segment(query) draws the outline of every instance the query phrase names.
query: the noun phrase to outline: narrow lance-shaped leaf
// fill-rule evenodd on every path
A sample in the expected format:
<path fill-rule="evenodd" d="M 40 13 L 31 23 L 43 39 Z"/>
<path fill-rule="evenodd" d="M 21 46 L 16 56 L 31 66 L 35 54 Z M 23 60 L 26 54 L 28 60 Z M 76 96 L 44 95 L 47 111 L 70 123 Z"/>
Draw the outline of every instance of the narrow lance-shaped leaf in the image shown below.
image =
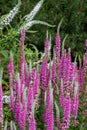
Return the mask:
<path fill-rule="evenodd" d="M 78 111 L 79 99 L 79 85 L 77 81 L 75 81 L 74 94 L 73 109 L 73 113 L 75 120 L 77 117 Z"/>
<path fill-rule="evenodd" d="M 59 35 L 61 25 L 63 21 L 63 18 L 62 18 L 59 23 L 57 29 L 57 35 Z"/>
<path fill-rule="evenodd" d="M 6 119 L 4 126 L 4 130 L 7 130 L 8 121 Z"/>
<path fill-rule="evenodd" d="M 68 36 L 69 35 L 66 35 L 63 40 L 62 45 L 62 52 L 63 52 L 65 44 L 65 41 Z"/>
<path fill-rule="evenodd" d="M 17 129 L 14 121 L 13 124 L 14 130 L 18 130 Z"/>
<path fill-rule="evenodd" d="M 64 88 L 63 83 L 64 85 L 63 80 L 61 77 L 61 81 L 60 92 L 60 104 L 63 108 L 64 104 Z"/>
<path fill-rule="evenodd" d="M 11 121 L 10 124 L 10 129 L 13 130 L 13 121 Z"/>
<path fill-rule="evenodd" d="M 51 27 L 54 27 L 56 25 L 52 25 L 46 22 L 38 20 L 33 20 L 31 21 L 30 21 L 26 23 L 25 23 L 21 26 L 20 31 L 24 26 L 24 28 L 27 32 L 28 29 L 31 29 L 29 28 L 36 24 L 39 24 Z"/>
<path fill-rule="evenodd" d="M 60 121 L 60 115 L 59 108 L 56 102 L 55 103 L 56 113 L 56 117 L 57 127 L 59 130 L 61 126 Z"/>

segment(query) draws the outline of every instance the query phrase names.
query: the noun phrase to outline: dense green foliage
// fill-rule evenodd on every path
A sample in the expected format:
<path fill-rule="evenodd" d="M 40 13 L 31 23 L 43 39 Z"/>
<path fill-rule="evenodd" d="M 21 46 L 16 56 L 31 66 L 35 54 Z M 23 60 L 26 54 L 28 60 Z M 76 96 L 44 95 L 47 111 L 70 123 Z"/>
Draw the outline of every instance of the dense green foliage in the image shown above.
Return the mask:
<path fill-rule="evenodd" d="M 87 4 L 86 0 L 73 0 L 67 1 L 69 0 L 59 0 L 61 1 L 55 0 L 48 0 L 50 1 L 45 0 L 43 5 L 41 9 L 36 17 L 36 19 L 39 19 L 45 21 L 49 23 L 54 24 L 57 26 L 61 18 L 64 18 L 62 26 L 60 32 L 63 39 L 66 33 L 67 35 L 68 33 L 68 37 L 66 43 L 66 47 L 71 47 L 73 51 L 73 56 L 77 55 L 76 54 L 76 53 L 82 55 L 84 51 L 84 46 L 83 44 L 86 38 L 87 29 L 86 28 L 87 22 L 86 24 L 87 18 Z M 28 39 L 26 37 L 26 43 L 28 46 L 30 42 L 31 43 L 35 45 L 41 50 L 42 50 L 43 42 L 44 37 L 45 39 L 45 35 L 44 35 L 47 29 L 47 27 L 38 25 L 36 25 L 31 28 L 34 30 L 38 30 L 38 31 L 35 35 L 33 34 L 28 33 L 27 35 Z M 11 24 L 14 29 L 18 26 L 17 25 L 21 19 L 21 17 L 25 15 L 30 12 L 35 5 L 38 1 L 39 0 L 22 0 L 22 6 L 21 6 L 19 14 L 17 14 L 17 15 Z M 12 8 L 13 7 L 17 4 L 17 0 L 13 0 L 8 2 L 7 0 L 0 0 L 0 13 L 1 11 L 0 15 L 2 15 L 8 13 Z M 56 27 L 52 28 L 50 28 L 48 27 L 49 32 L 52 34 L 53 39 L 54 39 L 56 30 Z M 12 44 L 12 39 L 14 42 L 14 38 L 11 36 L 8 41 L 9 45 L 10 48 Z"/>

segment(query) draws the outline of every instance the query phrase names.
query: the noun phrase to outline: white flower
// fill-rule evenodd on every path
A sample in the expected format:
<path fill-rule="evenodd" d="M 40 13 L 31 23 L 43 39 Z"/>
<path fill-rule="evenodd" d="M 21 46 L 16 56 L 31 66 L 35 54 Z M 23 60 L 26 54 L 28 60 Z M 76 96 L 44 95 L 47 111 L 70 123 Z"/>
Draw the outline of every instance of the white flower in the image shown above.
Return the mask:
<path fill-rule="evenodd" d="M 43 0 L 40 0 L 36 5 L 32 11 L 27 15 L 25 17 L 25 21 L 28 22 L 32 20 L 33 20 L 33 19 L 40 9 L 43 3 Z"/>
<path fill-rule="evenodd" d="M 3 103 L 8 104 L 10 103 L 10 96 L 5 95 L 4 97 L 3 95 Z"/>
<path fill-rule="evenodd" d="M 2 29 L 3 27 L 4 26 L 10 24 L 10 23 L 18 12 L 19 8 L 21 4 L 21 1 L 19 0 L 18 4 L 6 15 L 2 16 L 0 20 L 0 25 Z"/>

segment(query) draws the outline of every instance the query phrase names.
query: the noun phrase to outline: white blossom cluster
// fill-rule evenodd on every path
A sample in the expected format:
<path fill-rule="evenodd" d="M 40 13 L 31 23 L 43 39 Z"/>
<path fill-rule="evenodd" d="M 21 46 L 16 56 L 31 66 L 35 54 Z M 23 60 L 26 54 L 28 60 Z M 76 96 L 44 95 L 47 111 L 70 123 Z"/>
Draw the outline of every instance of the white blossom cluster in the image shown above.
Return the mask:
<path fill-rule="evenodd" d="M 3 103 L 5 104 L 9 104 L 10 102 L 10 96 L 4 95 L 3 98 Z"/>
<path fill-rule="evenodd" d="M 40 24 L 52 27 L 53 26 L 55 25 L 51 25 L 46 22 L 38 20 L 33 20 L 35 16 L 38 12 L 42 6 L 42 5 L 44 1 L 45 0 L 40 0 L 29 14 L 24 17 L 25 20 L 22 25 L 19 31 L 23 28 L 27 31 L 29 29 L 31 29 L 29 28 L 36 24 Z"/>
<path fill-rule="evenodd" d="M 17 32 L 20 33 L 20 31 L 24 28 L 26 31 L 35 24 L 40 24 L 52 27 L 53 26 L 54 28 L 54 25 L 51 25 L 46 22 L 38 20 L 33 20 L 36 15 L 42 6 L 42 5 L 44 1 L 45 0 L 40 0 L 33 9 L 30 13 L 25 16 L 24 16 L 22 20 L 24 20 L 21 25 L 18 29 Z M 18 12 L 21 4 L 21 0 L 19 0 L 17 5 L 8 13 L 10 14 L 5 15 L 0 18 L 0 29 L 3 29 L 3 27 L 10 24 L 10 23 Z"/>
<path fill-rule="evenodd" d="M 40 9 L 43 3 L 43 0 L 42 0 L 38 2 L 34 8 L 29 14 L 25 16 L 25 21 L 28 22 L 32 20 L 33 20 L 33 19 L 37 13 Z"/>
<path fill-rule="evenodd" d="M 19 1 L 17 5 L 6 15 L 5 16 L 5 17 L 0 20 L 0 25 L 3 29 L 3 26 L 5 26 L 9 24 L 10 24 L 10 23 L 18 12 L 19 8 L 21 4 L 21 1 Z"/>

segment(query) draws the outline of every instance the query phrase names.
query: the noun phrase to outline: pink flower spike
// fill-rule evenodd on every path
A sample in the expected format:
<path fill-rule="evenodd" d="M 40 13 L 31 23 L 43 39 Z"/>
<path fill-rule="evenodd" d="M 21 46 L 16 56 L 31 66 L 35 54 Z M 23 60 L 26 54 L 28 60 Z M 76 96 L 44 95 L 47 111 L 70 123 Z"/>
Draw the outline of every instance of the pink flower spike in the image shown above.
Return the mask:
<path fill-rule="evenodd" d="M 10 53 L 10 60 L 8 65 L 8 69 L 10 73 L 10 75 L 11 81 L 14 75 L 14 66 L 13 59 L 13 55 L 11 51 Z M 13 87 L 13 86 L 12 85 L 12 87 Z"/>
<path fill-rule="evenodd" d="M 50 53 L 50 49 L 51 47 L 49 39 L 46 39 L 45 42 L 44 50 L 45 56 L 48 60 L 48 57 Z"/>
<path fill-rule="evenodd" d="M 14 88 L 14 69 L 13 56 L 12 52 L 10 52 L 10 60 L 8 65 L 9 75 L 10 84 L 10 88 Z"/>
<path fill-rule="evenodd" d="M 45 49 L 49 46 L 49 42 L 48 38 L 46 38 L 45 43 Z"/>
<path fill-rule="evenodd" d="M 55 102 L 56 114 L 56 116 L 57 128 L 60 130 L 61 128 L 60 115 L 59 108 L 56 102 Z"/>
<path fill-rule="evenodd" d="M 46 92 L 45 99 L 45 105 L 44 110 L 45 108 L 44 113 L 44 121 L 46 126 L 46 130 L 53 130 L 54 128 L 54 120 L 53 107 L 53 89 L 52 88 L 48 88 Z"/>
<path fill-rule="evenodd" d="M 38 72 L 36 72 L 36 75 L 34 83 L 34 91 L 33 89 L 34 93 L 34 99 L 37 97 L 39 89 L 39 79 L 40 81 Z"/>
<path fill-rule="evenodd" d="M 15 90 L 14 85 L 15 87 L 14 82 L 14 69 L 13 56 L 11 51 L 10 54 L 10 59 L 8 67 L 9 71 L 9 75 L 10 85 L 10 109 L 13 110 L 14 110 L 14 88 Z"/>
<path fill-rule="evenodd" d="M 36 130 L 36 121 L 34 116 L 35 108 L 38 98 L 36 97 L 37 98 L 33 100 L 33 104 L 32 104 L 30 116 L 29 121 L 29 130 Z"/>
<path fill-rule="evenodd" d="M 17 122 L 18 121 L 19 123 L 19 119 L 20 109 L 20 104 L 17 100 L 15 103 L 15 115 L 14 116 Z"/>
<path fill-rule="evenodd" d="M 46 90 L 48 87 L 47 74 L 47 60 L 48 59 L 44 58 L 41 68 L 40 77 L 41 88 L 44 90 Z"/>
<path fill-rule="evenodd" d="M 21 36 L 20 41 L 23 42 L 24 42 L 25 38 L 25 31 L 24 27 L 21 31 Z"/>
<path fill-rule="evenodd" d="M 31 118 L 29 124 L 29 130 L 36 130 L 36 122 L 34 116 L 31 116 Z"/>
<path fill-rule="evenodd" d="M 25 30 L 23 29 L 22 28 L 20 41 L 19 50 L 19 71 L 22 84 L 24 84 L 24 88 L 25 87 L 26 81 L 26 64 L 24 50 L 24 46 L 25 34 Z"/>
<path fill-rule="evenodd" d="M 26 126 L 26 110 L 24 106 L 23 108 L 23 104 L 20 103 L 20 107 L 19 116 L 19 122 L 20 130 L 25 130 Z"/>
<path fill-rule="evenodd" d="M 65 98 L 64 107 L 63 117 L 64 115 L 63 119 L 62 126 L 61 130 L 67 130 L 69 128 L 70 124 L 70 120 L 71 108 L 71 100 L 70 96 L 66 96 Z"/>

